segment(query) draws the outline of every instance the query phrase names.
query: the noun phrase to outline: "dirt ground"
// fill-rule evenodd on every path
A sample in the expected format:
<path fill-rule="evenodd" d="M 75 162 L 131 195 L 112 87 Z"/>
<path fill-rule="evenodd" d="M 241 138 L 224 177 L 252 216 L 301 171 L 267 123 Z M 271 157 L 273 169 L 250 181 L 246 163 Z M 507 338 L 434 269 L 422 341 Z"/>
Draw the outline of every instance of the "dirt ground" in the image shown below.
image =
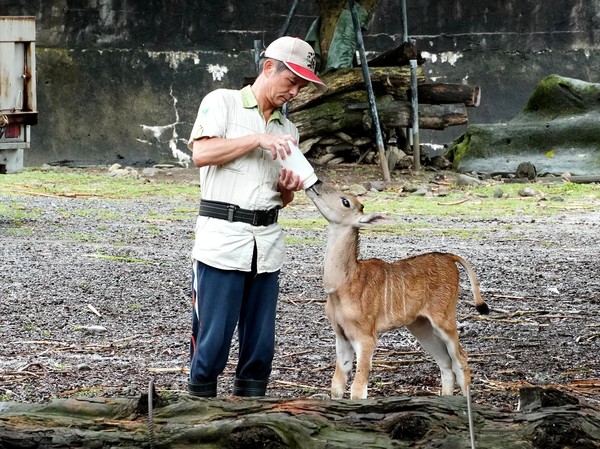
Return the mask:
<path fill-rule="evenodd" d="M 186 391 L 188 357 L 188 334 L 191 321 L 189 275 L 195 202 L 176 198 L 128 201 L 99 198 L 67 198 L 0 194 L 0 201 L 12 207 L 38 211 L 37 218 L 0 218 L 0 401 L 40 401 L 75 396 L 135 396 L 145 391 L 151 378 L 161 394 L 177 394 Z M 371 233 L 361 239 L 362 256 L 390 260 L 430 251 L 449 251 L 462 255 L 472 263 L 479 277 L 483 295 L 493 312 L 487 317 L 479 316 L 472 306 L 468 281 L 462 273 L 459 312 L 460 339 L 470 359 L 473 399 L 478 403 L 510 410 L 516 409 L 520 385 L 555 386 L 568 391 L 591 404 L 600 405 L 600 294 L 599 263 L 600 207 L 582 209 L 565 207 L 565 211 L 539 220 L 521 214 L 487 219 L 456 217 L 428 217 L 428 229 L 468 230 L 471 237 L 461 238 L 459 232 L 391 235 Z M 325 230 L 285 229 L 290 242 L 282 276 L 277 328 L 277 352 L 267 395 L 274 397 L 295 397 L 328 394 L 335 354 L 334 336 L 323 310 L 324 302 L 320 267 L 325 245 Z M 369 385 L 369 397 L 439 394 L 440 378 L 437 366 L 406 330 L 400 329 L 381 336 Z M 320 172 L 321 178 L 338 186 L 380 178 L 377 169 L 370 171 L 342 168 Z M 319 217 L 314 205 L 302 194 L 295 206 L 284 209 L 282 216 Z M 230 395 L 237 347 L 233 345 L 229 364 L 219 383 L 219 396 Z M 164 175 L 174 182 L 196 182 L 196 171 L 190 170 Z M 398 188 L 405 182 L 423 182 L 398 173 L 391 188 Z M 401 219 L 418 227 L 422 219 L 406 216 Z M 368 204 L 372 194 L 368 193 L 361 201 Z"/>

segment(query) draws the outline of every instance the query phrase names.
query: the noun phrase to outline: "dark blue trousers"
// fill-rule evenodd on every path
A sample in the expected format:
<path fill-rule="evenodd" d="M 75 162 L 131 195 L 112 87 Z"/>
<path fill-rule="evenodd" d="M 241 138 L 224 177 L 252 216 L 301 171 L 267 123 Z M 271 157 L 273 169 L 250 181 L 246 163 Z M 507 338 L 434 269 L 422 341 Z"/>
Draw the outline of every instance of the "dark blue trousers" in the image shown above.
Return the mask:
<path fill-rule="evenodd" d="M 275 341 L 275 321 L 277 301 L 279 290 L 279 272 L 256 274 L 255 263 L 251 272 L 223 270 L 209 266 L 198 261 L 194 261 L 193 274 L 193 300 L 194 304 L 190 350 L 191 359 L 190 370 L 190 383 L 214 382 L 223 371 L 228 361 L 232 337 L 238 325 L 239 355 L 235 378 L 242 379 L 267 380 L 271 372 Z"/>

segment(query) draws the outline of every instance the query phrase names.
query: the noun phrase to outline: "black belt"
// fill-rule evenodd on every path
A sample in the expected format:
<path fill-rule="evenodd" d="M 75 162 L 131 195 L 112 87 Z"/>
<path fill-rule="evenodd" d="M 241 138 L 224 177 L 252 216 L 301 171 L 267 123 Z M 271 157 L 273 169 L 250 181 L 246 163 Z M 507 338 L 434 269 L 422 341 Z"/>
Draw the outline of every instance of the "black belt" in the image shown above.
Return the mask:
<path fill-rule="evenodd" d="M 230 222 L 242 222 L 251 224 L 255 226 L 266 226 L 277 222 L 278 218 L 279 208 L 275 208 L 267 210 L 251 210 L 243 209 L 236 205 L 224 202 L 201 199 L 200 206 L 199 215 L 226 220 Z"/>

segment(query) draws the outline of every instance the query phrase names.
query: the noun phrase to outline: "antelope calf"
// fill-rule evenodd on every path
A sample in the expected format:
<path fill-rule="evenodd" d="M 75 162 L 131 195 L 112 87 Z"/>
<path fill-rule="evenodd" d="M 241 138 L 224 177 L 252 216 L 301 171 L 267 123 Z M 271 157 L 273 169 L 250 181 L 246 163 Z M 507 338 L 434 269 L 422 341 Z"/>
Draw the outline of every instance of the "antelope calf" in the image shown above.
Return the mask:
<path fill-rule="evenodd" d="M 456 322 L 456 309 L 459 290 L 459 271 L 456 264 L 462 265 L 467 272 L 470 280 L 476 309 L 485 315 L 489 310 L 481 295 L 474 271 L 462 257 L 447 253 L 429 253 L 389 263 L 379 259 L 358 260 L 360 228 L 369 226 L 386 217 L 380 214 L 363 214 L 363 205 L 353 195 L 343 194 L 323 183 L 319 182 L 307 190 L 308 195 L 329 223 L 323 273 L 324 288 L 328 296 L 325 310 L 336 336 L 336 367 L 331 387 L 331 398 L 342 399 L 353 365 L 355 352 L 357 357 L 355 377 L 351 387 L 351 399 L 365 399 L 373 355 L 379 334 L 405 325 L 441 368 L 442 395 L 451 395 L 456 381 L 465 396 L 470 382 L 470 374 L 465 355 L 459 343 Z"/>

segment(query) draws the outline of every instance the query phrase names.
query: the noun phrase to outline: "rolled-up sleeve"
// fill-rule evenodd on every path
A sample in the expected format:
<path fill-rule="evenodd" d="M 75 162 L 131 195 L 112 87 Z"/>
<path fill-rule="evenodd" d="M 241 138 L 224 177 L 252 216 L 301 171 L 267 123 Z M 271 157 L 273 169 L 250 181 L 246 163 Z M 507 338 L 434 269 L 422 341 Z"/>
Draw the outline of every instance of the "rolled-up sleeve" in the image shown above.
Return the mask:
<path fill-rule="evenodd" d="M 219 90 L 208 93 L 201 102 L 195 122 L 189 139 L 187 144 L 188 149 L 192 150 L 194 140 L 204 137 L 225 137 L 228 120 L 226 103 L 223 100 L 221 91 Z"/>

